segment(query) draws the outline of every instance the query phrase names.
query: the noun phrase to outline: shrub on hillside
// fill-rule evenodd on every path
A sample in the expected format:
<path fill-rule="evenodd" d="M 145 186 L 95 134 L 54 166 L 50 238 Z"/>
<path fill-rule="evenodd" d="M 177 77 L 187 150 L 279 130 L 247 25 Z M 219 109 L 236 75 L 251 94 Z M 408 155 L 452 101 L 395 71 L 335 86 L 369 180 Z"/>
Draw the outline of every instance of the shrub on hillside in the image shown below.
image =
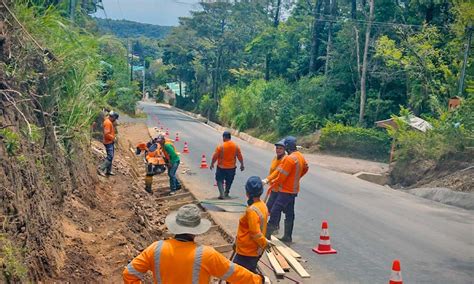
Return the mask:
<path fill-rule="evenodd" d="M 347 126 L 341 124 L 329 122 L 325 127 L 321 129 L 320 145 L 321 149 L 334 152 L 362 158 L 385 160 L 389 158 L 390 142 L 389 136 L 384 132 L 373 129 L 368 129 L 364 128 Z"/>
<path fill-rule="evenodd" d="M 136 103 L 140 98 L 136 92 L 136 88 L 123 87 L 118 89 L 114 92 L 111 92 L 108 98 L 108 102 L 111 106 L 116 107 L 121 110 L 129 114 L 135 114 Z"/>

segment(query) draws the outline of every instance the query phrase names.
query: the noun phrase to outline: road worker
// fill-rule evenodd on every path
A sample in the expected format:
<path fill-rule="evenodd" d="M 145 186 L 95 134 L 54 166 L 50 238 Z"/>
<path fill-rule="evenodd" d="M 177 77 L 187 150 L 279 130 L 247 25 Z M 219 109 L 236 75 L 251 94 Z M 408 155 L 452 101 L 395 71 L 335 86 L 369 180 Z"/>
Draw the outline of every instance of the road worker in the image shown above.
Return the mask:
<path fill-rule="evenodd" d="M 274 195 L 276 195 L 277 190 L 276 190 L 274 181 L 278 175 L 279 172 L 277 170 L 278 167 L 281 163 L 286 155 L 285 151 L 284 140 L 281 140 L 273 145 L 275 145 L 275 151 L 276 155 L 273 159 L 269 170 L 269 174 L 265 180 L 261 181 L 265 184 L 269 184 L 269 187 L 265 198 L 265 202 L 267 202 L 269 196 Z M 272 208 L 268 208 L 269 211 Z M 268 202 L 267 205 L 268 207 Z"/>
<path fill-rule="evenodd" d="M 162 151 L 163 155 L 164 155 L 168 170 L 169 181 L 170 187 L 170 195 L 176 194 L 176 191 L 180 190 L 182 186 L 181 185 L 176 176 L 177 170 L 179 166 L 180 162 L 180 158 L 171 140 L 167 140 L 164 135 L 160 134 L 155 139 L 156 142 L 160 144 Z"/>
<path fill-rule="evenodd" d="M 230 198 L 229 193 L 235 176 L 236 170 L 236 159 L 238 159 L 240 163 L 240 169 L 242 172 L 245 168 L 243 159 L 240 148 L 237 144 L 231 141 L 231 133 L 228 131 L 224 131 L 223 136 L 223 143 L 217 147 L 213 155 L 212 160 L 210 167 L 212 171 L 217 160 L 217 165 L 215 177 L 218 189 L 219 189 L 219 199 Z M 224 187 L 224 180 L 225 182 L 225 190 Z"/>
<path fill-rule="evenodd" d="M 137 145 L 136 150 L 136 154 L 139 155 L 143 150 L 145 157 L 146 168 L 145 185 L 145 189 L 148 193 L 153 194 L 152 188 L 153 176 L 159 174 L 163 173 L 166 169 L 166 164 L 164 159 L 161 153 L 161 146 L 153 140 L 147 143 L 141 143 Z"/>
<path fill-rule="evenodd" d="M 175 235 L 173 239 L 158 241 L 152 244 L 130 262 L 123 271 L 124 284 L 140 283 L 147 271 L 152 271 L 153 275 L 154 283 L 173 284 L 177 283 L 182 284 L 192 283 L 209 284 L 211 276 L 219 278 L 230 283 L 264 283 L 264 277 L 251 272 L 239 265 L 231 262 L 213 248 L 208 246 L 199 245 L 194 242 L 195 236 L 206 233 L 211 226 L 211 221 L 201 218 L 201 213 L 198 207 L 193 204 L 183 205 L 178 211 L 170 213 L 166 218 L 165 222 L 169 231 Z"/>
<path fill-rule="evenodd" d="M 116 138 L 115 128 L 113 124 L 119 117 L 119 114 L 111 110 L 104 120 L 103 125 L 103 143 L 105 147 L 106 153 L 106 158 L 103 163 L 99 166 L 98 173 L 103 176 L 107 176 L 114 175 L 112 171 L 112 163 L 114 156 L 114 146 Z"/>
<path fill-rule="evenodd" d="M 278 174 L 276 178 L 272 181 L 278 193 L 268 200 L 268 207 L 271 208 L 270 213 L 270 217 L 267 228 L 266 237 L 269 238 L 277 229 L 280 222 L 282 212 L 285 213 L 285 223 L 284 235 L 280 240 L 287 243 L 292 243 L 292 234 L 295 216 L 294 211 L 295 199 L 300 189 L 300 179 L 308 172 L 308 166 L 302 154 L 297 150 L 295 137 L 289 136 L 284 139 L 285 150 L 286 150 L 288 154 L 277 168 Z"/>
<path fill-rule="evenodd" d="M 256 176 L 252 176 L 247 181 L 245 187 L 246 193 L 248 200 L 247 202 L 248 206 L 245 212 L 239 220 L 239 225 L 237 234 L 235 250 L 236 252 L 233 262 L 242 266 L 255 273 L 257 268 L 257 264 L 267 245 L 267 240 L 265 237 L 268 215 L 267 207 L 264 202 L 259 199 L 263 192 L 263 185 L 261 179 Z"/>

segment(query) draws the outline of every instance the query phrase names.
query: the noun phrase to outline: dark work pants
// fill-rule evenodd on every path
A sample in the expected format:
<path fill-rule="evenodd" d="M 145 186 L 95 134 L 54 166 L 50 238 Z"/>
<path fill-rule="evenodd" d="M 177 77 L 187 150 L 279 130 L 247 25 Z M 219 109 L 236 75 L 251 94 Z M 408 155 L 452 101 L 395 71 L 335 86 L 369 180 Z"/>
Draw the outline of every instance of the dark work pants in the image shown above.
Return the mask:
<path fill-rule="evenodd" d="M 296 194 L 292 194 L 280 192 L 275 193 L 274 195 L 272 191 L 272 194 L 269 199 L 267 206 L 270 212 L 270 217 L 268 223 L 273 225 L 274 227 L 278 229 L 281 218 L 282 211 L 285 215 L 285 221 L 293 221 L 295 217 L 294 209 Z"/>
<path fill-rule="evenodd" d="M 110 173 L 112 169 L 112 163 L 114 156 L 114 143 L 109 143 L 111 144 L 104 144 L 106 151 L 106 161 L 104 161 L 103 168 L 104 171 L 106 171 L 106 173 Z"/>
<path fill-rule="evenodd" d="M 225 191 L 228 193 L 230 191 L 236 172 L 236 168 L 230 169 L 224 169 L 217 167 L 216 170 L 215 178 L 217 183 L 223 183 L 221 182 L 225 181 Z"/>
<path fill-rule="evenodd" d="M 236 254 L 233 260 L 233 262 L 240 265 L 241 266 L 254 273 L 257 273 L 257 265 L 260 258 L 260 257 L 245 256 L 238 254 Z"/>
<path fill-rule="evenodd" d="M 170 166 L 168 169 L 168 173 L 170 185 L 170 189 L 171 191 L 175 191 L 181 186 L 177 178 L 176 177 L 176 173 L 180 163 L 180 161 L 178 161 Z"/>

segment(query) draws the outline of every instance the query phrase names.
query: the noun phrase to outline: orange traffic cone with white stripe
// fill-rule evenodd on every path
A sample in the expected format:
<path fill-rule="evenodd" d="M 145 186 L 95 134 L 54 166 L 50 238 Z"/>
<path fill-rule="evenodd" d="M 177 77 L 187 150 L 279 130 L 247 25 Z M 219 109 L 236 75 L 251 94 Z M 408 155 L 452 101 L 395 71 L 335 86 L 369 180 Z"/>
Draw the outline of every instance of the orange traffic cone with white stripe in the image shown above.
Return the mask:
<path fill-rule="evenodd" d="M 203 169 L 209 168 L 208 167 L 206 160 L 206 157 L 204 153 L 202 156 L 202 158 L 200 168 Z"/>
<path fill-rule="evenodd" d="M 319 254 L 336 254 L 337 252 L 335 249 L 331 248 L 329 232 L 328 231 L 328 225 L 327 221 L 324 220 L 322 223 L 322 227 L 320 235 L 320 240 L 318 246 L 312 249 L 315 252 Z"/>
<path fill-rule="evenodd" d="M 169 136 L 169 129 L 167 127 L 165 134 L 167 136 Z"/>
<path fill-rule="evenodd" d="M 392 266 L 392 270 L 390 279 L 389 284 L 403 284 L 403 283 L 400 266 L 400 261 L 398 260 L 394 260 Z"/>
<path fill-rule="evenodd" d="M 189 150 L 187 142 L 184 143 L 183 153 L 189 153 Z"/>
<path fill-rule="evenodd" d="M 178 142 L 180 141 L 179 134 L 180 133 L 176 133 L 175 141 Z"/>

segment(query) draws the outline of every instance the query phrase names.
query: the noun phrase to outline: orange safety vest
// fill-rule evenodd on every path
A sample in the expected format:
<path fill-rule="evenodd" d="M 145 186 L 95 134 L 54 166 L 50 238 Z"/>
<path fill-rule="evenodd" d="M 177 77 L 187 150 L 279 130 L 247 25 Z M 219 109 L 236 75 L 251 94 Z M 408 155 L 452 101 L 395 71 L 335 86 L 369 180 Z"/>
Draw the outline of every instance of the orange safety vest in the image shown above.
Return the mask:
<path fill-rule="evenodd" d="M 274 181 L 278 175 L 279 172 L 277 170 L 278 167 L 286 157 L 286 155 L 285 155 L 279 159 L 276 157 L 274 157 L 271 163 L 271 164 L 268 177 L 266 179 L 269 181 L 270 187 L 273 190 L 271 191 L 276 191 Z"/>
<path fill-rule="evenodd" d="M 300 189 L 300 179 L 307 173 L 308 169 L 308 165 L 302 154 L 298 151 L 296 151 L 285 157 L 281 164 L 277 168 L 278 174 L 274 182 L 277 191 L 282 192 L 293 194 L 297 194 Z"/>
<path fill-rule="evenodd" d="M 241 151 L 238 145 L 232 141 L 229 140 L 224 142 L 216 148 L 212 159 L 215 161 L 217 160 L 217 166 L 222 169 L 232 169 L 236 168 L 236 157 L 240 161 L 244 161 L 242 156 Z"/>
<path fill-rule="evenodd" d="M 104 119 L 103 126 L 103 144 L 110 144 L 114 142 L 115 138 L 115 130 L 112 122 L 108 117 Z"/>
<path fill-rule="evenodd" d="M 127 265 L 123 272 L 123 279 L 125 284 L 139 284 L 147 271 L 152 271 L 155 284 L 172 284 L 176 283 L 183 284 L 208 284 L 211 276 L 217 277 L 231 283 L 262 283 L 262 278 L 258 275 L 253 273 L 238 265 L 233 263 L 209 246 L 200 246 L 192 242 L 185 242 L 172 239 L 153 243 Z"/>
<path fill-rule="evenodd" d="M 160 153 L 160 148 L 157 148 L 156 150 L 152 152 L 148 152 L 146 158 L 147 162 L 153 165 L 165 165 L 165 161 Z"/>
<path fill-rule="evenodd" d="M 261 201 L 257 201 L 248 207 L 240 219 L 239 224 L 236 241 L 236 251 L 239 255 L 248 256 L 260 256 L 263 252 L 267 244 L 267 241 L 265 237 L 267 226 L 268 215 L 269 215 L 267 207 L 265 203 Z"/>

